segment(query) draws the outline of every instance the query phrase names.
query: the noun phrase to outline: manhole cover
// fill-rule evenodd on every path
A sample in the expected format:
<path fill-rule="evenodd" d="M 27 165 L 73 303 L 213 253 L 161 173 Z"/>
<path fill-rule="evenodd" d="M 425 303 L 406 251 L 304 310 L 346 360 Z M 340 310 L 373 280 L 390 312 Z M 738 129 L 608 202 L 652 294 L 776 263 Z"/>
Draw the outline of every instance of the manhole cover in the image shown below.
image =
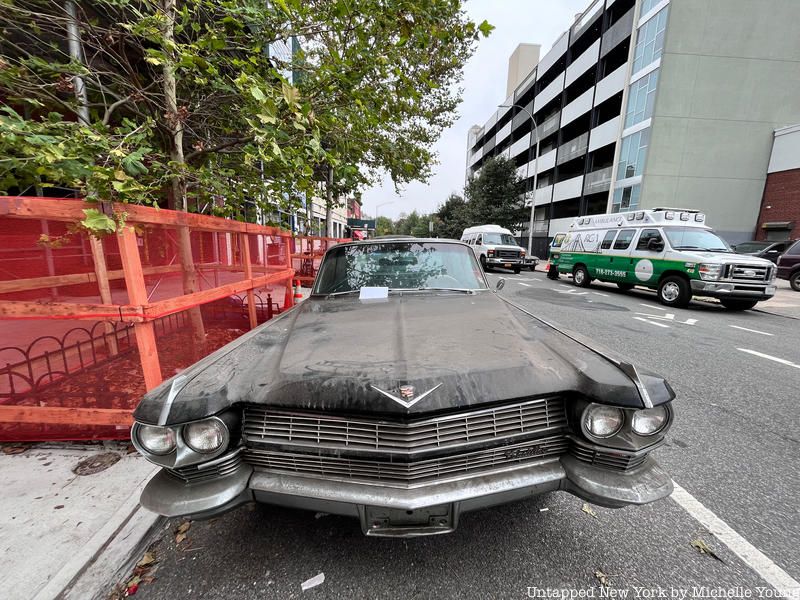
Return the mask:
<path fill-rule="evenodd" d="M 112 452 L 108 452 L 86 458 L 80 461 L 72 470 L 76 475 L 91 475 L 105 470 L 113 465 L 120 460 L 120 455 Z"/>

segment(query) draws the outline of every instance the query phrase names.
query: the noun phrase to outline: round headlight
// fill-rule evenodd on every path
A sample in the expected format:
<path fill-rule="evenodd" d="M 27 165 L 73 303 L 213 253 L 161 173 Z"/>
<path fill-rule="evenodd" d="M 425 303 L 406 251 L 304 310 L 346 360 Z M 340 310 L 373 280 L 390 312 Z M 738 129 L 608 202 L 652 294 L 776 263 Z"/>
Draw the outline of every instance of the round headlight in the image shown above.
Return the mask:
<path fill-rule="evenodd" d="M 176 438 L 175 433 L 171 428 L 146 425 L 140 425 L 136 433 L 139 442 L 144 449 L 153 454 L 158 455 L 163 455 L 168 454 L 174 450 L 176 446 Z"/>
<path fill-rule="evenodd" d="M 223 444 L 227 436 L 227 428 L 219 419 L 207 419 L 206 420 L 190 423 L 184 426 L 183 433 L 183 438 L 186 443 L 192 450 L 202 453 L 210 453 L 219 449 Z"/>
<path fill-rule="evenodd" d="M 633 414 L 632 423 L 632 428 L 634 432 L 640 435 L 652 435 L 662 430 L 668 422 L 668 411 L 663 405 L 656 407 L 637 411 Z"/>
<path fill-rule="evenodd" d="M 591 405 L 584 411 L 583 420 L 586 430 L 595 437 L 604 438 L 612 436 L 620 430 L 624 422 L 624 414 L 621 409 L 614 407 L 599 405 Z"/>

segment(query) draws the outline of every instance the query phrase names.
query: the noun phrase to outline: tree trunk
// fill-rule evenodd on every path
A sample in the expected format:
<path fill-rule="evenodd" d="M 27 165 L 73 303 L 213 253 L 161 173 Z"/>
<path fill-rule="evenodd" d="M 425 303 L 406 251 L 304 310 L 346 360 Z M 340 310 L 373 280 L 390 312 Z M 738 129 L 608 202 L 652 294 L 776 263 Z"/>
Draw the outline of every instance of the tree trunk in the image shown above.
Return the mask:
<path fill-rule="evenodd" d="M 332 211 L 333 207 L 333 188 L 334 178 L 333 167 L 328 167 L 328 176 L 326 184 L 326 226 L 325 237 L 333 237 Z"/>
<path fill-rule="evenodd" d="M 173 162 L 181 168 L 185 163 L 183 144 L 183 119 L 178 110 L 175 72 L 174 67 L 174 56 L 171 55 L 165 62 L 163 70 L 165 100 L 167 108 L 167 119 L 171 132 L 172 141 L 170 154 Z M 192 254 L 189 228 L 185 226 L 178 226 L 178 251 L 182 268 L 183 286 L 184 295 L 199 291 L 198 280 Z M 197 360 L 205 355 L 205 333 L 200 306 L 188 309 L 193 341 L 193 358 Z M 170 48 L 174 42 L 174 28 L 176 13 L 176 0 L 164 0 L 163 8 L 165 16 L 164 35 L 165 47 Z M 183 173 L 179 173 L 172 177 L 172 194 L 176 209 L 182 211 L 187 211 L 186 183 Z"/>

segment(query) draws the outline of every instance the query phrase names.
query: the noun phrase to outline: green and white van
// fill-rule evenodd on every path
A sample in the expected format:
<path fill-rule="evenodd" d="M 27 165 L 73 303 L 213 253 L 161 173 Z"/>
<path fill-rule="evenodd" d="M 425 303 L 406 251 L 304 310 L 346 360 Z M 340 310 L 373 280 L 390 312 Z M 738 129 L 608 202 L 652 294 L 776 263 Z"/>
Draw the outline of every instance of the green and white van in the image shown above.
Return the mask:
<path fill-rule="evenodd" d="M 615 283 L 624 291 L 640 285 L 657 291 L 660 302 L 666 306 L 687 307 L 693 295 L 718 298 L 725 307 L 732 310 L 746 310 L 775 295 L 777 269 L 770 261 L 733 253 L 729 245 L 705 224 L 705 215 L 695 210 L 663 208 L 656 209 L 576 218 L 570 226 L 559 246 L 551 249 L 550 268 L 553 274 L 572 274 L 574 283 L 582 288 L 588 286 L 593 279 Z"/>

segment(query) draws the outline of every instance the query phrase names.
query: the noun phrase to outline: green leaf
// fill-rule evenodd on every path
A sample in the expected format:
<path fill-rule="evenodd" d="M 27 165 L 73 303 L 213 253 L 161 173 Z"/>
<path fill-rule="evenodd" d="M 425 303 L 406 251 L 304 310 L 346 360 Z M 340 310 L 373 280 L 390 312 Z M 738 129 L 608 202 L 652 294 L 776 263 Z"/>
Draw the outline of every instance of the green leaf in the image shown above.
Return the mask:
<path fill-rule="evenodd" d="M 93 234 L 98 235 L 98 234 L 113 233 L 116 231 L 117 226 L 115 221 L 106 215 L 95 209 L 82 209 L 85 217 L 80 223 Z"/>
<path fill-rule="evenodd" d="M 250 89 L 250 94 L 258 101 L 262 102 L 266 100 L 266 96 L 260 88 L 256 86 L 252 86 Z"/>
<path fill-rule="evenodd" d="M 494 26 L 490 24 L 487 20 L 485 20 L 478 26 L 478 30 L 482 33 L 484 37 L 488 37 L 495 28 Z"/>

